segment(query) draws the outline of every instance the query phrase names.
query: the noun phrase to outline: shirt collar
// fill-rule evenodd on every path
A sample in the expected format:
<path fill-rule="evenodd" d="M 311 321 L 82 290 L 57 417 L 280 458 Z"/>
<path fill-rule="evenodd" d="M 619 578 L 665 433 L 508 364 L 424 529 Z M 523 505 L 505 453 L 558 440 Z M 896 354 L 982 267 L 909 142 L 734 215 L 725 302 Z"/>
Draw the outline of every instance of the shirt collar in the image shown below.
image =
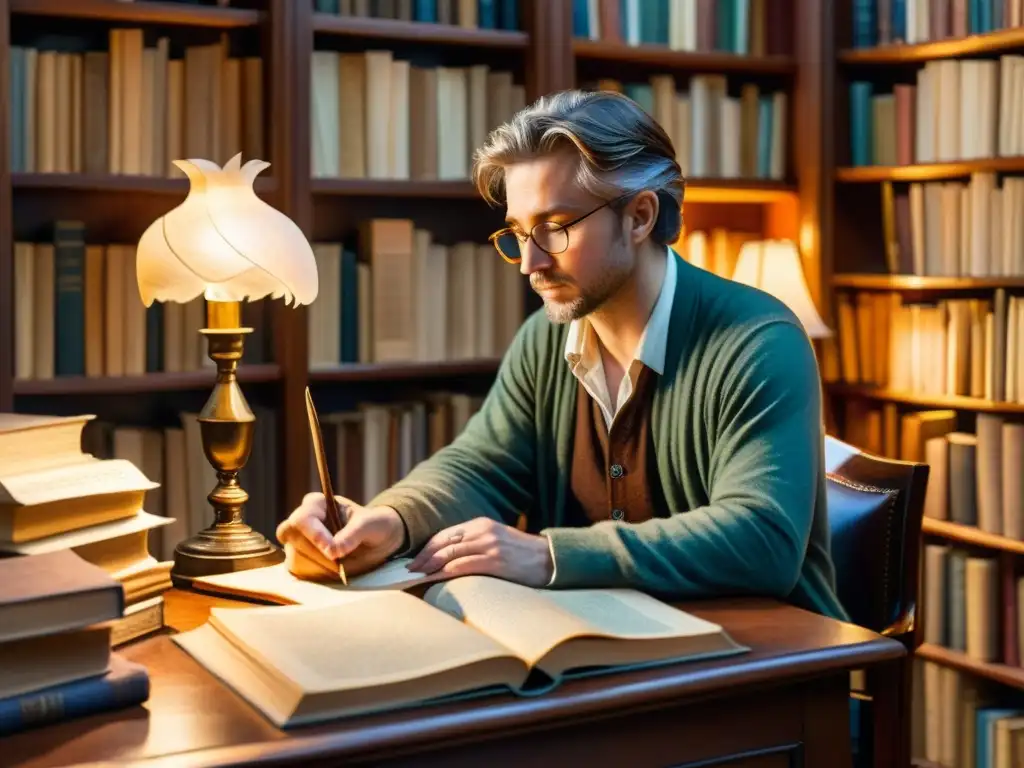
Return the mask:
<path fill-rule="evenodd" d="M 676 255 L 671 248 L 666 247 L 667 266 L 660 292 L 639 342 L 634 358 L 661 375 L 664 371 L 667 345 L 667 337 L 677 279 Z M 569 367 L 574 369 L 583 360 L 590 359 L 591 355 L 596 354 L 595 339 L 588 319 L 584 317 L 571 322 L 568 330 L 564 354 Z"/>

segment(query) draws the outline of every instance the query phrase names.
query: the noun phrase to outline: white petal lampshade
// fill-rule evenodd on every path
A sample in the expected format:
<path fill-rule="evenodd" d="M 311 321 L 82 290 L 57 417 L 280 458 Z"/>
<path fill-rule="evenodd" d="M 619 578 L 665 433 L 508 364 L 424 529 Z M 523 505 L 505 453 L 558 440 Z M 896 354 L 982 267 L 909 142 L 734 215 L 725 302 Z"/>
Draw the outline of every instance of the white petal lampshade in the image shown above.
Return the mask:
<path fill-rule="evenodd" d="M 241 155 L 236 155 L 222 167 L 208 160 L 197 159 L 173 161 L 188 177 L 191 185 L 185 201 L 149 225 L 138 243 L 136 269 L 139 291 L 146 307 L 156 301 L 185 303 L 202 294 L 211 301 L 226 302 L 284 297 L 287 303 L 310 304 L 318 294 L 318 277 L 315 259 L 310 245 L 295 222 L 257 197 L 253 189 L 254 179 L 269 163 L 253 159 L 241 166 Z"/>
<path fill-rule="evenodd" d="M 776 297 L 788 306 L 799 318 L 810 338 L 830 337 L 831 331 L 822 320 L 810 295 L 796 244 L 788 240 L 747 241 L 741 248 L 732 280 L 756 287 Z"/>

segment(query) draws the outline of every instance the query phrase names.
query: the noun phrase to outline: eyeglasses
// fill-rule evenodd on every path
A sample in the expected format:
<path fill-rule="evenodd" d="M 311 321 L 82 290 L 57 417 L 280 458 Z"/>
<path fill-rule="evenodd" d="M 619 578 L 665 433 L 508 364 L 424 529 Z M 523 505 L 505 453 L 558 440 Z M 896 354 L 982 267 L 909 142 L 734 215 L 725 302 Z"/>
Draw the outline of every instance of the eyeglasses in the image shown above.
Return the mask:
<path fill-rule="evenodd" d="M 548 221 L 540 222 L 533 227 L 528 235 L 522 236 L 512 228 L 504 228 L 492 234 L 489 239 L 506 262 L 513 264 L 520 264 L 522 256 L 520 245 L 530 238 L 542 250 L 551 255 L 556 255 L 565 251 L 570 243 L 568 229 L 605 207 L 621 200 L 633 193 L 627 193 L 603 203 L 590 211 L 571 221 L 563 224 Z"/>

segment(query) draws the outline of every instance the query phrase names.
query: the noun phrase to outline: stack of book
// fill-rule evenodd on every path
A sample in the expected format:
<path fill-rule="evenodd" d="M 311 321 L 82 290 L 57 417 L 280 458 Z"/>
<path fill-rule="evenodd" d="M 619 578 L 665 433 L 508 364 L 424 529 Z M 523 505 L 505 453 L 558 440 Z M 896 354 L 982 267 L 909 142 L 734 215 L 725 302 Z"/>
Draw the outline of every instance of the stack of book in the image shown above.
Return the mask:
<path fill-rule="evenodd" d="M 35 556 L 0 560 L 0 736 L 32 727 L 140 704 L 149 698 L 149 678 L 146 669 L 114 652 L 111 647 L 114 624 L 125 611 L 124 587 L 102 569 L 89 563 L 68 549 Z"/>
<path fill-rule="evenodd" d="M 112 648 L 161 629 L 163 625 L 163 593 L 171 587 L 170 570 L 173 562 L 158 560 L 150 554 L 149 539 L 151 532 L 174 521 L 169 517 L 151 514 L 143 509 L 147 494 L 158 487 L 134 463 L 121 459 L 102 459 L 82 450 L 82 431 L 93 418 L 89 415 L 56 417 L 19 414 L 0 414 L 0 556 L 43 556 L 68 551 L 107 574 L 123 588 L 124 609 L 111 626 L 110 637 Z"/>

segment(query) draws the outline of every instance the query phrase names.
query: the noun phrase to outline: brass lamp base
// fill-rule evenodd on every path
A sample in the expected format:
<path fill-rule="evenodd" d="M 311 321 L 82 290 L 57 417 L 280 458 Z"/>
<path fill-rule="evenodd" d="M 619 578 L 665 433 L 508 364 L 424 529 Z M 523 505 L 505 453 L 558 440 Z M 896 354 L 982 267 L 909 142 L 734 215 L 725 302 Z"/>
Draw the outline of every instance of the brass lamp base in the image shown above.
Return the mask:
<path fill-rule="evenodd" d="M 198 417 L 205 456 L 217 472 L 218 484 L 207 497 L 214 511 L 215 518 L 212 525 L 176 546 L 171 574 L 172 582 L 177 587 L 190 588 L 193 578 L 273 565 L 284 561 L 284 552 L 244 522 L 244 506 L 249 497 L 238 483 L 238 472 L 248 461 L 252 446 L 255 418 L 237 382 L 236 369 L 242 356 L 245 335 L 253 329 L 240 327 L 240 307 L 238 303 L 208 301 L 208 328 L 200 330 L 207 340 L 209 357 L 217 364 L 217 379 L 210 396 Z"/>

